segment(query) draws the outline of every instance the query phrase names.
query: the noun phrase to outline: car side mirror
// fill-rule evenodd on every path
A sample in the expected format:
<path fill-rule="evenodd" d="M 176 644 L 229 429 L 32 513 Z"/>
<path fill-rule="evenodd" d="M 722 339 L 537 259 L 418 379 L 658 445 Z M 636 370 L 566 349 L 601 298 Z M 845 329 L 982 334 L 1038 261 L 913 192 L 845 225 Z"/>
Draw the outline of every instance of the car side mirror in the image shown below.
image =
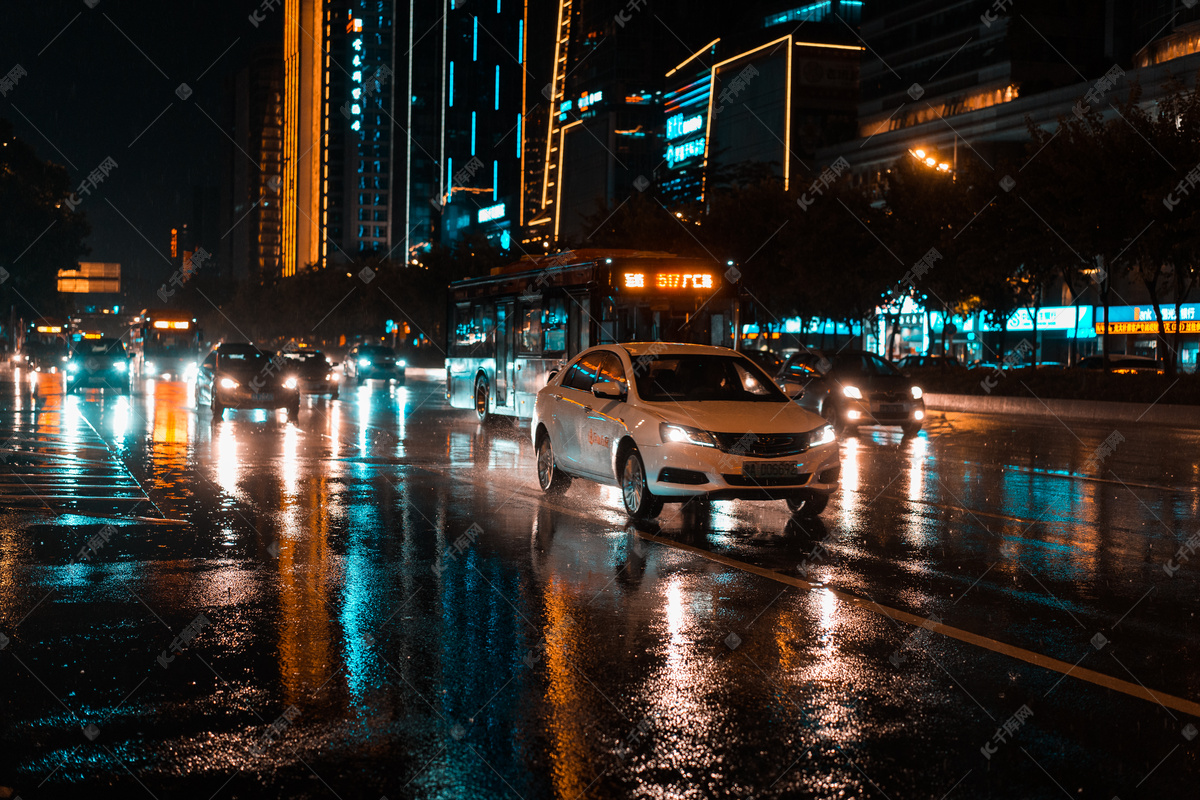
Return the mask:
<path fill-rule="evenodd" d="M 601 381 L 592 384 L 591 391 L 593 395 L 598 398 L 610 399 L 619 401 L 624 399 L 624 393 L 619 383 L 612 381 Z"/>
<path fill-rule="evenodd" d="M 558 374 L 559 370 L 555 369 L 551 369 L 547 374 L 546 383 L 548 384 L 553 381 Z"/>

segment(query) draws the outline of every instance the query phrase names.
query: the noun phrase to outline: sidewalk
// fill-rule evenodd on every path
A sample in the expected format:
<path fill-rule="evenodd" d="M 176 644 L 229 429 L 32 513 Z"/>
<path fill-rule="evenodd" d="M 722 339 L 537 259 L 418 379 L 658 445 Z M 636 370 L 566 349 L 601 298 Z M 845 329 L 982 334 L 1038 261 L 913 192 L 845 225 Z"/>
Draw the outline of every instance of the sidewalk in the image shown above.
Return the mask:
<path fill-rule="evenodd" d="M 925 393 L 926 407 L 933 410 L 1052 418 L 1082 422 L 1145 423 L 1200 429 L 1200 406 L 1130 403 L 1120 402 L 967 395 Z"/>

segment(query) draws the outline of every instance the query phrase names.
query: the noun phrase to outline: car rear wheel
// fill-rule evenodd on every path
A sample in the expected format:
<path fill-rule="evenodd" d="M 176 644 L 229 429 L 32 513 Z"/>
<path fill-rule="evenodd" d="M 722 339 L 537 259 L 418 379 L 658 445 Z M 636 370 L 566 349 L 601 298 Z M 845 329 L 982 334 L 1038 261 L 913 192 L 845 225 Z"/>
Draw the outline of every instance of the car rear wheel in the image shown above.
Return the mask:
<path fill-rule="evenodd" d="M 571 485 L 571 477 L 562 472 L 557 466 L 549 435 L 544 434 L 539 438 L 536 450 L 536 462 L 539 485 L 543 492 L 550 495 L 560 495 Z"/>
<path fill-rule="evenodd" d="M 658 516 L 663 507 L 663 501 L 649 491 L 643 462 L 637 450 L 633 449 L 626 456 L 620 475 L 620 486 L 625 507 L 630 516 L 638 520 L 651 520 Z"/>
<path fill-rule="evenodd" d="M 788 497 L 786 502 L 791 512 L 796 515 L 815 516 L 821 513 L 827 507 L 830 495 L 816 492 L 810 492 L 800 495 Z"/>

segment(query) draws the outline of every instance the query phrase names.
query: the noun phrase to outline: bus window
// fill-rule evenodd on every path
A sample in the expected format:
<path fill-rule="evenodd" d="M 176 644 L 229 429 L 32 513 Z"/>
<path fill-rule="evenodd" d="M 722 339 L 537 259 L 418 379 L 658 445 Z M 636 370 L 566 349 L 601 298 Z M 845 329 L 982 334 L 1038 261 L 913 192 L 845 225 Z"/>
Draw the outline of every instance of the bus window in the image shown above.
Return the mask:
<path fill-rule="evenodd" d="M 612 298 L 606 298 L 602 303 L 600 324 L 597 344 L 611 344 L 617 342 L 618 314 L 616 304 Z"/>
<path fill-rule="evenodd" d="M 535 305 L 522 304 L 519 314 L 517 331 L 518 351 L 524 355 L 541 355 L 542 349 L 541 307 L 540 303 Z"/>
<path fill-rule="evenodd" d="M 573 294 L 568 297 L 568 355 L 573 356 L 590 347 L 590 339 L 589 332 L 591 316 L 590 309 L 590 297 L 586 294 Z"/>
<path fill-rule="evenodd" d="M 562 297 L 554 297 L 547 301 L 547 309 L 543 318 L 542 329 L 544 341 L 543 346 L 544 355 L 548 356 L 566 354 L 566 334 L 568 314 L 567 305 L 567 299 Z"/>
<path fill-rule="evenodd" d="M 467 355 L 473 342 L 471 328 L 471 306 L 469 302 L 460 302 L 455 305 L 453 325 L 455 354 L 463 356 Z"/>

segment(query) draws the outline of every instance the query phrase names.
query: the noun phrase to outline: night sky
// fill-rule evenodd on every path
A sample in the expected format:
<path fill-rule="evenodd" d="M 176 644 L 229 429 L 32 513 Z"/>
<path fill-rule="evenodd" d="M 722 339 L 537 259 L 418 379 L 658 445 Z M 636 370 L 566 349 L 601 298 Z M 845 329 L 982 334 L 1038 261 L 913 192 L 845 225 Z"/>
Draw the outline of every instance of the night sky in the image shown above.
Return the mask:
<path fill-rule="evenodd" d="M 0 75 L 20 64 L 27 73 L 0 103 L 0 115 L 11 119 L 18 136 L 30 143 L 41 157 L 66 166 L 75 187 L 110 156 L 119 166 L 80 204 L 91 225 L 90 252 L 83 260 L 116 261 L 123 265 L 127 293 L 143 297 L 174 272 L 168 261 L 170 229 L 193 220 L 193 186 L 218 187 L 222 148 L 230 145 L 222 123 L 227 118 L 224 82 L 245 63 L 256 44 L 281 37 L 282 1 L 257 29 L 248 18 L 262 0 L 209 1 L 26 0 L 5 4 L 0 31 Z M 184 100 L 175 90 L 185 82 L 192 92 Z"/>

